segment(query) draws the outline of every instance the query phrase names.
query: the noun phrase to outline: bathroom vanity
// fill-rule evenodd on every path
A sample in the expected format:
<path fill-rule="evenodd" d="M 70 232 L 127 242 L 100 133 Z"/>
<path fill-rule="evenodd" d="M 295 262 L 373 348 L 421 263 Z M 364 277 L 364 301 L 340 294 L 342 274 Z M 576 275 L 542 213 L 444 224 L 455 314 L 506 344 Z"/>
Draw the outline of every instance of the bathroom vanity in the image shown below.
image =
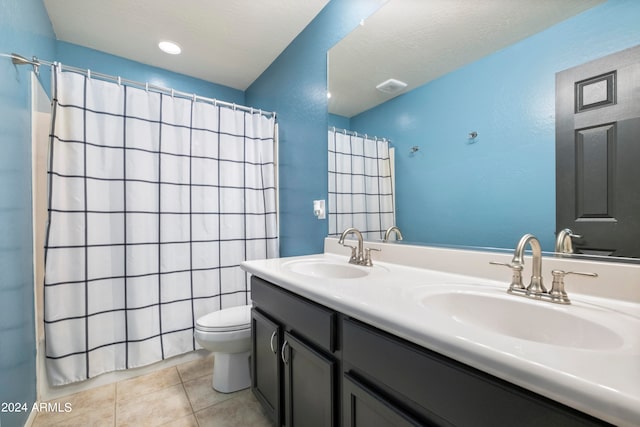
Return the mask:
<path fill-rule="evenodd" d="M 254 276 L 251 283 L 254 306 L 252 310 L 252 387 L 255 394 L 278 425 L 334 425 L 338 411 L 337 397 L 340 356 L 338 352 L 338 313 L 307 300 Z"/>
<path fill-rule="evenodd" d="M 508 275 L 501 281 L 486 277 L 493 267 L 478 270 L 484 277 L 462 275 L 446 271 L 446 258 L 431 257 L 438 271 L 377 260 L 371 268 L 349 265 L 346 256 L 328 252 L 319 255 L 245 262 L 242 267 L 252 274 L 252 390 L 278 425 L 293 426 L 457 425 L 498 426 L 637 425 L 640 418 L 640 356 L 637 340 L 625 341 L 640 325 L 640 313 L 637 302 L 607 302 L 596 296 L 576 294 L 571 306 L 536 309 L 535 304 L 552 304 L 528 299 L 506 294 Z M 561 333 L 520 337 L 517 327 L 512 337 L 489 329 L 494 326 L 473 324 L 478 319 L 495 316 L 494 300 L 506 307 L 501 322 L 523 323 L 526 331 L 546 324 L 533 316 L 551 313 L 556 316 L 593 316 L 594 324 L 617 329 L 621 341 L 594 327 L 596 337 L 573 337 L 562 332 L 564 325 L 557 325 Z M 599 319 L 601 301 L 621 317 L 611 322 Z M 403 249 L 389 245 L 375 245 L 393 261 Z M 573 317 L 557 317 L 567 321 L 566 329 L 575 328 Z M 502 261 L 509 255 L 485 254 L 493 260 Z M 468 304 L 491 311 L 484 316 Z M 636 265 L 627 270 L 640 279 Z M 467 314 L 445 312 L 458 310 L 461 303 Z M 516 313 L 511 313 L 511 299 L 516 299 Z M 607 279 L 607 266 L 597 266 Z M 331 249 L 336 243 L 327 238 L 326 247 Z M 568 339 L 566 346 L 554 341 Z"/>

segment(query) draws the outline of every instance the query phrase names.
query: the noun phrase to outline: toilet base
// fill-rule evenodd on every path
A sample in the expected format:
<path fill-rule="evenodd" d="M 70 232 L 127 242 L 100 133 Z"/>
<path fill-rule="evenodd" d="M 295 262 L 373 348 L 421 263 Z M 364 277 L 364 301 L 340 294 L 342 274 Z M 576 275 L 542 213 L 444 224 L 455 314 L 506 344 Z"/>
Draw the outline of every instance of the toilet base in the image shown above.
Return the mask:
<path fill-rule="evenodd" d="M 224 393 L 230 393 L 251 387 L 250 370 L 250 351 L 239 353 L 214 353 L 214 364 L 212 385 L 216 391 Z"/>

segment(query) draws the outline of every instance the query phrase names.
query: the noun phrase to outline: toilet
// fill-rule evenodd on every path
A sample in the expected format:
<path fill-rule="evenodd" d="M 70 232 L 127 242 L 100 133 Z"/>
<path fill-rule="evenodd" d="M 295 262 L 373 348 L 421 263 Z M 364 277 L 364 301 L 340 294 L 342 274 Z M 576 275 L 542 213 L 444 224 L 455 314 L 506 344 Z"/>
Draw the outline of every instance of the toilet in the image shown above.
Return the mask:
<path fill-rule="evenodd" d="M 205 315 L 197 319 L 194 335 L 198 343 L 204 348 L 214 353 L 213 388 L 221 393 L 230 393 L 247 388 L 251 386 L 249 361 L 251 341 L 251 305 L 245 305 L 220 310 Z"/>

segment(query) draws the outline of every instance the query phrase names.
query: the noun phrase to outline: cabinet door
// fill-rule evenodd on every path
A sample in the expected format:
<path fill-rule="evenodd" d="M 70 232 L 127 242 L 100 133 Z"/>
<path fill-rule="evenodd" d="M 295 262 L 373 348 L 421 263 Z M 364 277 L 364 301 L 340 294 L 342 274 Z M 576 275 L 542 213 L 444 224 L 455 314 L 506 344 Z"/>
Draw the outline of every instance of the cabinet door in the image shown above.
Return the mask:
<path fill-rule="evenodd" d="M 257 310 L 252 308 L 252 357 L 251 362 L 252 390 L 256 397 L 261 401 L 266 412 L 270 415 L 277 425 L 281 425 L 281 408 L 280 389 L 281 367 L 279 355 L 280 343 L 280 329 L 279 325 Z"/>
<path fill-rule="evenodd" d="M 285 339 L 281 351 L 281 356 L 284 364 L 285 394 L 285 427 L 327 427 L 335 425 L 335 387 L 334 382 L 336 367 L 336 362 L 297 339 L 289 333 L 285 332 Z"/>
<path fill-rule="evenodd" d="M 386 427 L 390 426 L 403 427 L 420 426 L 424 425 L 390 403 L 371 388 L 368 387 L 346 372 L 343 377 L 343 426 L 348 427 Z"/>

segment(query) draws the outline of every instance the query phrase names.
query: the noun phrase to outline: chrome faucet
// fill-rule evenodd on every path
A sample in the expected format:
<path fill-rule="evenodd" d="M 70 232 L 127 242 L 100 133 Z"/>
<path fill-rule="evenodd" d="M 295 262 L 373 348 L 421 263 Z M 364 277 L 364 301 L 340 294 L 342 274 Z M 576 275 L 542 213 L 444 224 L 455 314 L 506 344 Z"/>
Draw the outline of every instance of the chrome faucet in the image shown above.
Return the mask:
<path fill-rule="evenodd" d="M 558 232 L 555 247 L 555 252 L 558 253 L 569 254 L 574 253 L 572 238 L 582 238 L 582 235 L 574 234 L 572 230 L 568 228 L 566 228 Z"/>
<path fill-rule="evenodd" d="M 518 243 L 515 249 L 513 258 L 511 263 L 491 262 L 491 264 L 507 266 L 512 269 L 513 273 L 512 281 L 507 292 L 514 294 L 536 299 L 542 299 L 552 302 L 562 304 L 571 304 L 564 288 L 564 275 L 573 274 L 594 277 L 599 276 L 595 273 L 569 272 L 558 270 L 552 270 L 553 281 L 551 290 L 548 292 L 543 283 L 542 272 L 542 252 L 539 240 L 533 234 L 525 234 Z M 527 244 L 531 245 L 532 253 L 532 274 L 530 284 L 525 288 L 522 282 L 522 278 L 521 273 L 524 266 L 524 254 Z"/>
<path fill-rule="evenodd" d="M 518 243 L 515 249 L 513 258 L 511 263 L 504 263 L 491 261 L 490 264 L 507 266 L 513 270 L 512 281 L 507 292 L 535 297 L 547 291 L 543 284 L 541 263 L 542 253 L 540 242 L 533 234 L 525 234 Z M 533 257 L 531 282 L 526 289 L 522 282 L 522 271 L 524 267 L 524 252 L 527 244 L 531 245 Z"/>
<path fill-rule="evenodd" d="M 340 244 L 351 249 L 351 255 L 348 263 L 370 267 L 373 265 L 371 257 L 371 251 L 380 251 L 380 249 L 374 248 L 363 248 L 363 238 L 362 234 L 358 229 L 351 227 L 344 230 L 338 242 Z M 354 234 L 358 240 L 358 246 L 356 247 L 344 243 L 345 237 L 350 234 Z"/>
<path fill-rule="evenodd" d="M 517 245 L 514 252 L 514 256 L 512 260 L 512 264 L 524 265 L 524 252 L 528 243 L 531 247 L 532 251 L 532 272 L 531 281 L 526 290 L 526 295 L 535 297 L 547 291 L 543 284 L 542 271 L 542 249 L 539 241 L 533 234 L 525 234 L 520 240 Z"/>
<path fill-rule="evenodd" d="M 403 240 L 403 238 L 402 234 L 400 230 L 396 225 L 389 227 L 386 231 L 384 237 L 383 242 L 387 242 L 388 241 L 391 234 L 391 233 L 395 231 L 396 236 L 397 240 Z"/>
<path fill-rule="evenodd" d="M 348 263 L 363 265 L 364 264 L 363 243 L 363 237 L 361 233 L 358 229 L 352 227 L 344 230 L 340 237 L 338 244 L 351 248 L 351 255 Z M 354 234 L 358 240 L 358 244 L 357 248 L 353 246 L 345 244 L 344 241 L 347 235 Z"/>

